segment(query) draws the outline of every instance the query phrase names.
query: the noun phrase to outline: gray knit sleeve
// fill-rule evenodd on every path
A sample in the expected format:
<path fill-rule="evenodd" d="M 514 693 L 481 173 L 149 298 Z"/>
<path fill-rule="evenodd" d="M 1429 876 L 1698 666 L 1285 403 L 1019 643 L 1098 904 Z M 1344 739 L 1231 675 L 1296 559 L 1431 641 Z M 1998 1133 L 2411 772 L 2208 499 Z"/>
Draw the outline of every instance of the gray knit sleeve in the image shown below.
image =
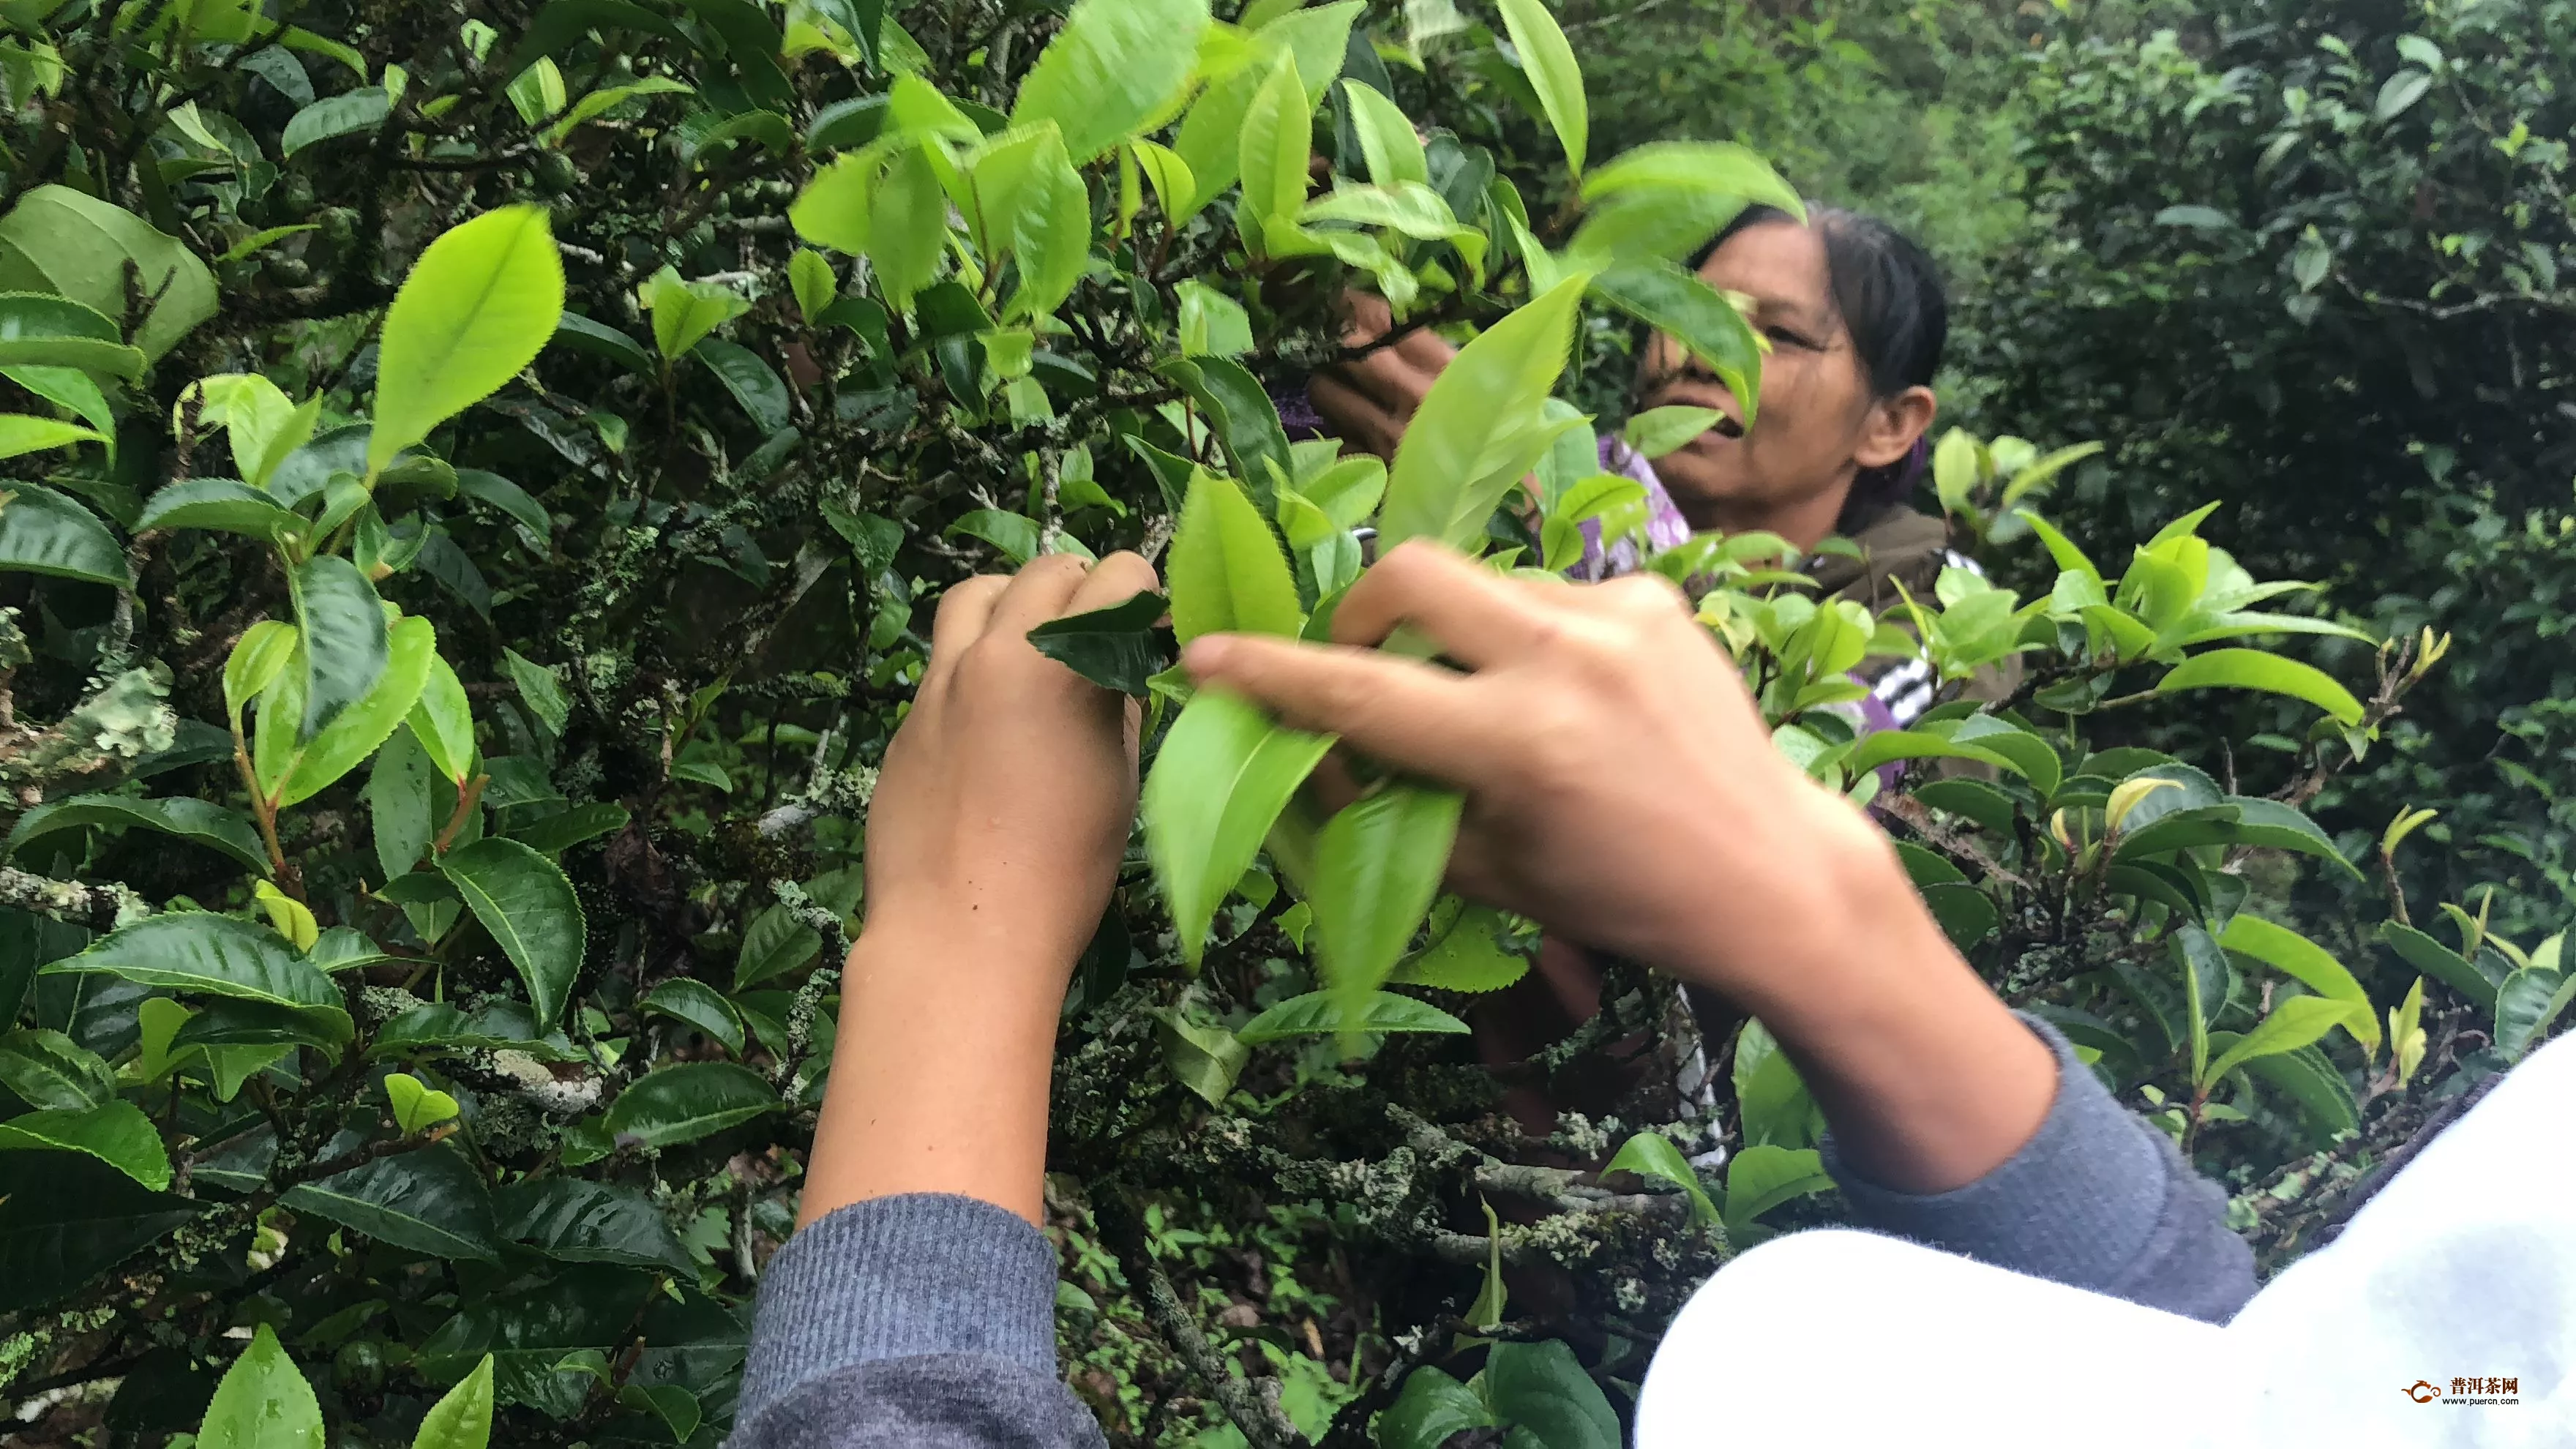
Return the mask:
<path fill-rule="evenodd" d="M 2225 1323 L 2256 1291 L 2251 1250 L 2225 1226 L 2226 1197 L 2217 1185 L 2199 1176 L 2165 1134 L 2123 1109 L 2054 1029 L 2026 1015 L 2022 1020 L 2050 1046 L 2058 1062 L 2057 1096 L 2037 1133 L 2014 1156 L 1971 1184 L 1937 1195 L 1908 1194 L 1873 1184 L 1840 1158 L 1829 1136 L 1823 1145 L 1824 1161 L 1864 1226 L 2012 1270 L 2211 1322 Z"/>
<path fill-rule="evenodd" d="M 764 1277 L 735 1419 L 734 1444 L 827 1449 L 986 1449 L 990 1446 L 1092 1446 L 1103 1442 L 1097 1424 L 1057 1377 L 1053 1322 L 1057 1259 L 1048 1241 L 1023 1219 L 988 1202 L 953 1195 L 913 1194 L 868 1200 L 833 1212 L 795 1236 L 772 1258 Z"/>

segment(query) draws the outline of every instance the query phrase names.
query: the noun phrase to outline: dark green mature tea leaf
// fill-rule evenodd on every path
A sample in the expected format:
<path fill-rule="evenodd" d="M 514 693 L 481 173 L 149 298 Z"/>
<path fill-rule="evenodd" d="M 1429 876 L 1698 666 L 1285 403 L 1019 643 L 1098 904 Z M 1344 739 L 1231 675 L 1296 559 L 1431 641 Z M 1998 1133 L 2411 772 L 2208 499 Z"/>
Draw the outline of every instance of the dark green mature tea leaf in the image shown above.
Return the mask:
<path fill-rule="evenodd" d="M 1490 1352 L 1485 1370 L 1486 1396 L 1498 1418 L 1527 1430 L 1550 1449 L 1620 1449 L 1619 1419 L 1603 1393 L 1564 1342 L 1551 1340 L 1537 1343 L 1497 1343 Z"/>
<path fill-rule="evenodd" d="M 13 855 L 29 843 L 60 831 L 85 827 L 123 826 L 149 829 L 216 850 L 247 868 L 266 874 L 270 864 L 253 821 L 238 812 L 212 802 L 186 797 L 147 799 L 114 795 L 81 795 L 42 805 L 22 815 L 0 849 L 0 855 Z"/>
<path fill-rule="evenodd" d="M 1295 476 L 1294 461 L 1276 409 L 1257 379 L 1240 364 L 1225 356 L 1203 355 L 1170 359 L 1155 370 L 1184 389 L 1201 412 L 1201 426 L 1212 429 L 1241 484 L 1266 518 L 1274 502 L 1275 478 Z"/>
<path fill-rule="evenodd" d="M 2490 1014 L 2497 1003 L 2497 987 L 2462 956 L 2418 929 L 2394 921 L 2382 922 L 2378 938 L 2416 969 L 2440 982 Z"/>
<path fill-rule="evenodd" d="M 343 994 L 327 975 L 301 957 L 285 939 L 267 927 L 212 913 L 179 911 L 153 917 L 122 927 L 85 951 L 42 967 L 44 975 L 107 973 L 150 987 L 258 1001 L 286 1007 L 342 1007 Z"/>
<path fill-rule="evenodd" d="M 236 533 L 267 540 L 302 528 L 304 519 L 278 503 L 271 494 L 231 478 L 195 478 L 174 483 L 153 494 L 135 525 L 136 532 L 157 528 L 199 528 Z"/>
<path fill-rule="evenodd" d="M 64 495 L 34 483 L 12 480 L 0 488 L 0 570 L 17 570 L 122 587 L 131 580 L 123 549 L 92 513 Z"/>
<path fill-rule="evenodd" d="M 1142 591 L 1122 604 L 1054 620 L 1028 631 L 1029 642 L 1048 657 L 1063 663 L 1087 680 L 1118 692 L 1143 698 L 1149 691 L 1148 680 L 1173 665 L 1170 651 L 1162 647 L 1155 628 L 1170 608 L 1163 594 Z"/>
<path fill-rule="evenodd" d="M 583 1261 L 666 1268 L 690 1278 L 696 1270 L 661 1208 L 646 1195 L 631 1188 L 551 1175 L 505 1186 L 495 1196 L 501 1234 L 565 1261 Z"/>
<path fill-rule="evenodd" d="M 670 1147 L 690 1142 L 748 1121 L 783 1105 L 775 1091 L 755 1072 L 735 1064 L 699 1062 L 659 1068 L 628 1086 L 614 1101 L 603 1124 L 614 1139 L 648 1147 Z"/>
<path fill-rule="evenodd" d="M 0 1152 L 0 1311 L 16 1311 L 58 1300 L 194 1217 L 204 1205 L 143 1188 L 124 1172 L 81 1153 L 49 1152 Z"/>
<path fill-rule="evenodd" d="M 96 1054 L 55 1029 L 27 1028 L 0 1034 L 0 1087 L 5 1087 L 32 1107 L 40 1109 L 75 1110 L 102 1105 L 116 1098 L 117 1085 L 113 1069 Z"/>
<path fill-rule="evenodd" d="M 439 868 L 517 968 L 528 989 L 541 1027 L 551 1027 L 562 1018 L 573 981 L 580 969 L 586 929 L 579 898 L 558 864 L 525 843 L 502 837 L 489 837 L 452 850 L 440 859 Z"/>
<path fill-rule="evenodd" d="M 335 1006 L 293 1008 L 252 1000 L 218 998 L 187 1020 L 170 1041 L 172 1051 L 192 1046 L 311 1046 L 333 1056 L 354 1037 L 354 1024 L 345 1009 Z"/>
<path fill-rule="evenodd" d="M 641 1000 L 643 1009 L 690 1025 L 737 1056 L 744 1050 L 744 1025 L 732 1006 L 712 987 L 696 979 L 683 977 L 660 983 Z"/>
<path fill-rule="evenodd" d="M 443 1143 L 391 1155 L 294 1187 L 280 1200 L 290 1210 L 314 1214 L 397 1247 L 447 1258 L 498 1260 L 500 1244 L 489 1187 L 479 1170 L 451 1144 Z"/>
<path fill-rule="evenodd" d="M 766 361 L 748 349 L 723 339 L 709 338 L 697 344 L 695 353 L 726 387 L 760 431 L 767 434 L 788 425 L 791 405 L 786 384 Z"/>
<path fill-rule="evenodd" d="M 0 1122 L 0 1151 L 68 1151 L 86 1154 L 121 1171 L 146 1188 L 159 1192 L 170 1187 L 171 1166 L 157 1129 L 135 1104 L 119 1100 L 84 1108 L 40 1110 Z"/>
<path fill-rule="evenodd" d="M 2494 1012 L 2497 1048 L 2510 1060 L 2519 1058 L 2544 1036 L 2576 994 L 2576 975 L 2531 967 L 2514 970 L 2498 988 Z"/>

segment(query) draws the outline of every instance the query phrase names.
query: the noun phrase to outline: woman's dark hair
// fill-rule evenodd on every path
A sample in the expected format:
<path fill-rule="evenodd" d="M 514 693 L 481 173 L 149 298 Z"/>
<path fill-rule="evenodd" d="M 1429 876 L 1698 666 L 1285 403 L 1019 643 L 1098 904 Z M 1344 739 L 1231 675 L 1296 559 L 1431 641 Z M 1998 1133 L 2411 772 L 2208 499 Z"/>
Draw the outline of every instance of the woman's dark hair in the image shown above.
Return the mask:
<path fill-rule="evenodd" d="M 1830 290 L 1874 397 L 1887 398 L 1914 386 L 1929 386 L 1940 364 L 1947 333 L 1947 298 L 1936 264 L 1921 246 L 1881 218 L 1810 203 L 1807 214 L 1824 241 Z M 1845 533 L 1908 497 L 1929 462 L 1928 436 L 1895 463 L 1862 471 L 1855 480 L 1838 526 Z M 1725 242 L 1751 227 L 1775 223 L 1797 224 L 1795 216 L 1775 207 L 1753 204 L 1738 214 L 1689 263 L 1695 272 Z"/>

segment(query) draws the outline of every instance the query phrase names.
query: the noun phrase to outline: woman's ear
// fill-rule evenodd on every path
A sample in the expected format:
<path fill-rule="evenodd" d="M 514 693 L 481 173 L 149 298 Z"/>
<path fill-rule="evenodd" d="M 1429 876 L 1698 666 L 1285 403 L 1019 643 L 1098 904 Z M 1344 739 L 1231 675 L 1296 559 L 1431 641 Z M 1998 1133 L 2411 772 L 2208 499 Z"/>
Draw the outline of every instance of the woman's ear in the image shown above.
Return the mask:
<path fill-rule="evenodd" d="M 1872 404 L 1860 443 L 1853 456 L 1862 469 L 1883 467 L 1900 460 L 1929 429 L 1937 413 L 1937 400 L 1931 388 L 1916 385 Z"/>

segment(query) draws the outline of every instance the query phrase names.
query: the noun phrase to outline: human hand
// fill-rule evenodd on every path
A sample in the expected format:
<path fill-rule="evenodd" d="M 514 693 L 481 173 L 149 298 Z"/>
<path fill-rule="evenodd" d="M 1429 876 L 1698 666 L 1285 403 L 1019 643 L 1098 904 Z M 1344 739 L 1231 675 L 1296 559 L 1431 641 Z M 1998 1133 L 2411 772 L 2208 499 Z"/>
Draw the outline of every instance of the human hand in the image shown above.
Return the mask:
<path fill-rule="evenodd" d="M 1152 567 L 1134 553 L 1116 553 L 1092 566 L 1069 554 L 1042 556 L 1011 577 L 979 576 L 955 585 L 942 597 L 933 628 L 932 651 L 912 707 L 887 752 L 869 812 L 865 869 L 869 925 L 974 938 L 1069 969 L 1095 928 L 1127 840 L 1137 787 L 1137 713 L 1133 702 L 1087 681 L 1034 649 L 1025 636 L 1032 627 L 1064 615 L 1108 607 L 1159 586 Z"/>
<path fill-rule="evenodd" d="M 1332 733 L 1373 760 L 1462 788 L 1469 798 L 1450 872 L 1453 888 L 1536 919 L 1554 935 L 1634 957 L 1747 1002 L 1798 956 L 1794 936 L 1847 918 L 1847 896 L 1914 900 L 1882 836 L 1848 803 L 1816 786 L 1776 753 L 1747 689 L 1668 582 L 1646 575 L 1588 587 L 1506 578 L 1433 545 L 1410 543 L 1390 552 L 1336 606 L 1332 649 L 1228 635 L 1195 642 L 1184 658 L 1202 685 L 1231 688 L 1273 709 L 1290 725 Z M 1371 649 L 1399 624 L 1411 624 L 1472 672 L 1460 673 Z"/>
<path fill-rule="evenodd" d="M 1457 352 L 1428 328 L 1415 328 L 1400 338 L 1353 361 L 1318 371 L 1309 381 L 1309 394 L 1317 410 L 1352 447 L 1391 460 L 1404 430 L 1437 377 Z M 1391 313 L 1382 297 L 1352 289 L 1343 295 L 1349 319 L 1343 333 L 1346 346 L 1359 347 L 1383 337 L 1393 328 Z"/>
<path fill-rule="evenodd" d="M 1043 556 L 1011 578 L 977 577 L 951 588 L 938 607 L 929 661 L 912 707 L 889 748 L 866 822 L 866 926 L 844 965 L 836 1051 L 800 1206 L 800 1225 L 863 1199 L 922 1191 L 974 1196 L 1039 1221 L 1052 1053 L 1066 980 L 1098 922 L 1128 836 L 1138 782 L 1135 706 L 1038 653 L 1025 639 L 1028 629 L 1062 615 L 1110 606 L 1157 585 L 1150 565 L 1124 552 L 1089 567 L 1070 555 Z"/>
<path fill-rule="evenodd" d="M 1878 1182 L 1906 1191 L 1945 1191 L 1981 1177 L 2030 1139 L 2055 1096 L 2055 1060 L 1971 971 L 1930 916 L 1883 835 L 1849 802 L 1815 784 L 1778 754 L 1743 682 L 1667 581 L 1643 575 L 1591 586 L 1506 578 L 1429 542 L 1411 541 L 1389 551 L 1336 606 L 1332 647 L 1239 635 L 1203 635 L 1183 655 L 1200 686 L 1229 688 L 1266 706 L 1292 727 L 1330 733 L 1376 761 L 1466 792 L 1449 883 L 1466 895 L 1531 916 L 1555 936 L 1624 954 L 1725 995 L 1763 1019 L 1801 1067 L 1851 1161 Z M 1371 648 L 1401 624 L 1427 634 L 1466 674 Z"/>

